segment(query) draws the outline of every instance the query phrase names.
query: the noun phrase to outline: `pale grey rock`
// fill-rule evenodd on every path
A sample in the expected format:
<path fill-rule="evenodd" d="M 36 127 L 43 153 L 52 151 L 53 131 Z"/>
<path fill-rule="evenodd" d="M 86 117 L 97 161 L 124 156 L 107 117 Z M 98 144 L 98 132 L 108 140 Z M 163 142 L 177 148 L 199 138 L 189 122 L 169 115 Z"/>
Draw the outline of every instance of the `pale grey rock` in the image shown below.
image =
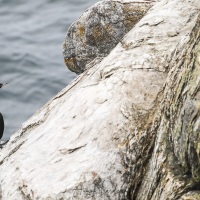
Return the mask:
<path fill-rule="evenodd" d="M 91 63 L 94 59 L 98 59 L 99 61 L 104 57 L 110 53 L 110 52 L 117 44 L 123 37 L 144 15 L 148 10 L 155 2 L 151 0 L 132 0 L 120 1 L 106 0 L 99 2 L 90 8 L 75 22 L 71 25 L 67 32 L 63 47 L 63 53 L 65 62 L 68 68 L 78 74 L 83 72 L 87 68 L 91 66 Z M 90 64 L 89 66 L 86 65 Z"/>
<path fill-rule="evenodd" d="M 199 166 L 200 138 L 200 94 L 199 90 L 200 84 L 200 42 L 200 20 L 199 15 L 200 5 L 198 0 L 163 0 L 155 5 L 148 13 L 124 38 L 113 50 L 110 54 L 99 63 L 88 69 L 50 101 L 25 123 L 19 131 L 13 135 L 6 147 L 0 153 L 0 196 L 2 200 L 14 200 L 35 199 L 43 200 L 52 199 L 62 199 L 66 200 L 77 199 L 100 200 L 105 199 L 118 200 L 156 200 L 198 198 L 200 177 Z M 171 30 L 176 30 L 177 34 L 171 34 Z"/>

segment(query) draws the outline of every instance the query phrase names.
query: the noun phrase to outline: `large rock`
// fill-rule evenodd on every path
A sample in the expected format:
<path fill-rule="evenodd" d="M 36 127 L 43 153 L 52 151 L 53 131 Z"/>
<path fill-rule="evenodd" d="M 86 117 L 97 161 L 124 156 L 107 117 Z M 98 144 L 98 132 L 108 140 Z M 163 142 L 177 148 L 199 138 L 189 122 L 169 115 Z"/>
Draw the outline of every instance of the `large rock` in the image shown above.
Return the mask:
<path fill-rule="evenodd" d="M 140 199 L 144 200 L 189 199 L 199 199 L 200 170 L 200 137 L 200 93 L 199 89 L 200 71 L 200 20 L 199 16 L 200 4 L 198 0 L 164 0 L 155 5 L 148 13 L 124 38 L 103 61 L 87 70 L 26 122 L 20 130 L 14 134 L 5 148 L 1 151 L 0 160 L 0 196 L 2 200 L 47 199 L 91 199 L 100 200 L 104 199 L 119 200 Z"/>
<path fill-rule="evenodd" d="M 68 30 L 64 43 L 63 48 L 63 52 L 65 63 L 70 70 L 78 74 L 82 72 L 87 68 L 91 66 L 102 60 L 102 58 L 109 54 L 110 52 L 117 44 L 123 37 L 144 15 L 148 10 L 155 3 L 151 0 L 128 0 L 124 1 L 114 0 L 106 0 L 100 2 L 96 4 L 90 8 L 75 22 L 71 26 Z M 90 63 L 88 67 L 87 65 Z"/>

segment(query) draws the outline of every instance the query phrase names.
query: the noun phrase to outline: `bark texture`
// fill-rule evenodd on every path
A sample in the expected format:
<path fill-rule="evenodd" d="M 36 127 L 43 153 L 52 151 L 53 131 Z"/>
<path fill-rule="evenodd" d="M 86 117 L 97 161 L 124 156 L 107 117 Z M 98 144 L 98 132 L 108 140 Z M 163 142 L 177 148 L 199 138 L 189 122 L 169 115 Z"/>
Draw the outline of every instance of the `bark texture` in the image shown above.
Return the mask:
<path fill-rule="evenodd" d="M 107 57 L 97 64 L 83 72 L 78 78 L 62 91 L 23 125 L 19 131 L 15 133 L 8 144 L 0 153 L 0 199 L 6 200 L 43 199 L 79 199 L 100 200 L 105 199 L 118 200 L 153 200 L 200 199 L 200 76 L 200 2 L 196 0 L 163 0 L 154 5 L 149 11 L 122 40 Z"/>

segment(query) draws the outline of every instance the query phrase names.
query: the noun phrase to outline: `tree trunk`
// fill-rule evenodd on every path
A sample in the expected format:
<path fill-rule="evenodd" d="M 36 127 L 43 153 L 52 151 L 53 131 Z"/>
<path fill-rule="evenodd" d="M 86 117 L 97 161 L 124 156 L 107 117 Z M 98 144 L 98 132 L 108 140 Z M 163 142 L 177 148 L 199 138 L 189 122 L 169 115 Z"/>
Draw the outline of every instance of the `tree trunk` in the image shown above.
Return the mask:
<path fill-rule="evenodd" d="M 41 199 L 84 199 L 99 200 L 106 199 L 133 200 L 200 199 L 200 62 L 200 0 L 163 0 L 152 7 L 148 12 L 112 51 L 112 52 L 99 63 L 83 72 L 78 78 L 62 91 L 23 125 L 21 129 L 13 135 L 6 147 L 0 153 L 0 196 L 2 200 Z"/>

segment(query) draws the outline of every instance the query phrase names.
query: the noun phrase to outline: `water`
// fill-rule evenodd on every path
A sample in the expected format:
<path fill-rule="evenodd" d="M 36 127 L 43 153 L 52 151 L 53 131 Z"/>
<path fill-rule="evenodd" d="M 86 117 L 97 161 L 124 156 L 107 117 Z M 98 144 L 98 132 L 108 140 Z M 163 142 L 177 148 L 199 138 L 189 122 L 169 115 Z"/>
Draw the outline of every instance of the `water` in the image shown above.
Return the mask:
<path fill-rule="evenodd" d="M 3 140 L 8 139 L 16 130 L 20 128 L 21 124 L 29 118 L 36 111 L 55 95 L 69 83 L 76 75 L 68 70 L 63 61 L 62 52 L 62 45 L 68 26 L 74 21 L 83 13 L 85 9 L 97 2 L 97 0 L 33 0 L 35 1 L 19 0 L 12 1 L 6 0 L 0 0 L 0 82 L 6 82 L 10 83 L 0 90 L 0 112 L 3 114 L 5 122 L 5 130 Z"/>

